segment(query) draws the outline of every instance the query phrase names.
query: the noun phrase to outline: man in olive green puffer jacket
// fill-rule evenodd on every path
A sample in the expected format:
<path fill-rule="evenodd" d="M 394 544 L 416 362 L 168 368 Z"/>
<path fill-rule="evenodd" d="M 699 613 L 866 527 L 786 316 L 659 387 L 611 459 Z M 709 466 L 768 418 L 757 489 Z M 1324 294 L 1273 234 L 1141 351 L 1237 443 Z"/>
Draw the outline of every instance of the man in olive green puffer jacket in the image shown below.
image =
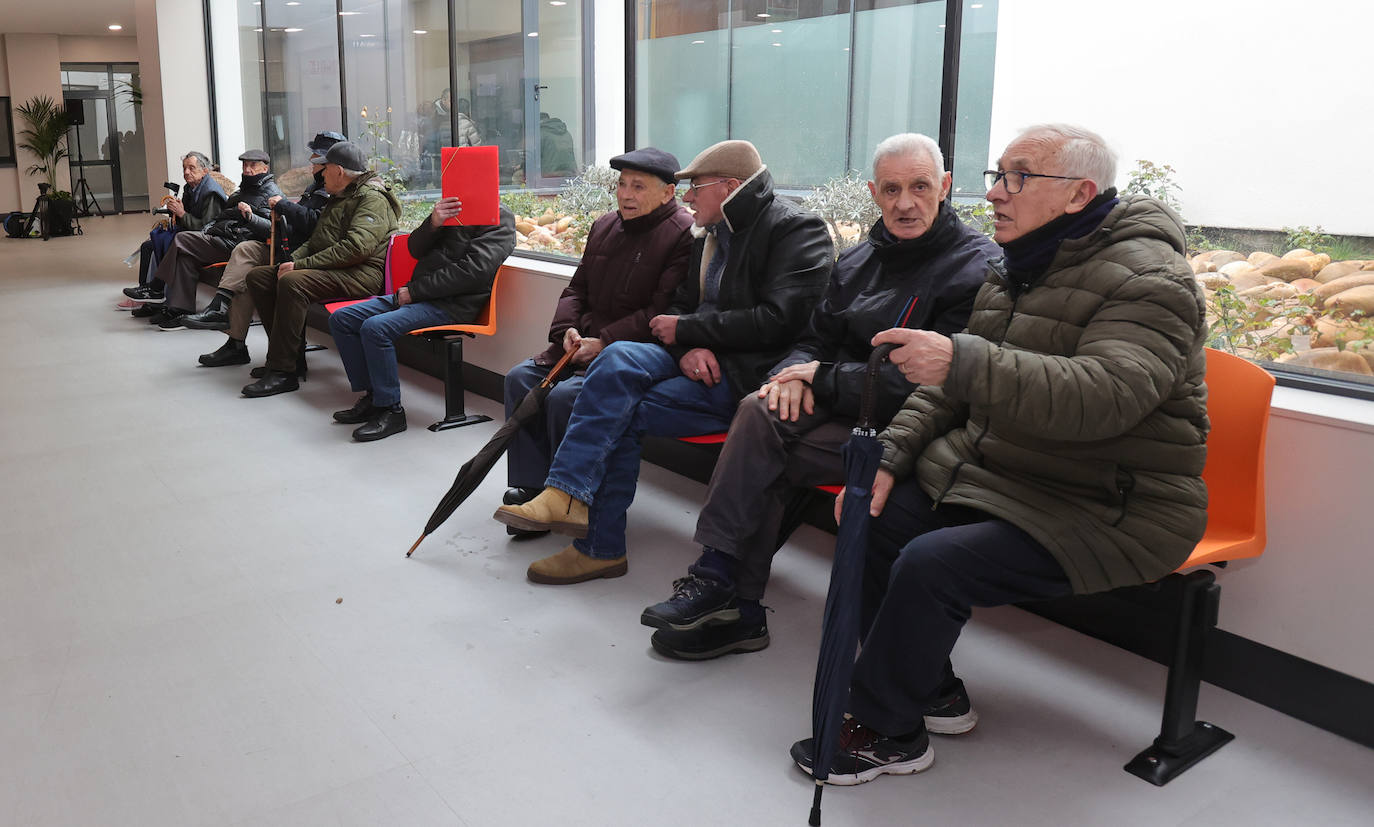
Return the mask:
<path fill-rule="evenodd" d="M 304 366 L 301 359 L 306 311 L 311 303 L 319 300 L 369 297 L 382 292 L 387 239 L 397 228 L 402 205 L 375 173 L 367 170 L 364 152 L 352 142 L 338 142 L 329 148 L 324 162 L 324 185 L 330 196 L 308 240 L 280 265 L 254 268 L 246 277 L 248 288 L 270 341 L 264 373 L 259 380 L 241 389 L 244 396 L 261 397 L 296 390 Z"/>
<path fill-rule="evenodd" d="M 864 640 L 852 682 L 844 752 L 831 764 L 831 782 L 857 784 L 885 773 L 918 773 L 934 760 L 927 733 L 954 734 L 971 730 L 978 719 L 948 659 L 971 609 L 1141 584 L 1165 576 L 1184 561 L 1205 529 L 1207 494 L 1202 478 L 1207 430 L 1203 298 L 1184 256 L 1184 230 L 1177 215 L 1153 199 L 1115 194 L 1115 157 L 1098 135 L 1076 127 L 1056 124 L 1029 128 L 1012 142 L 987 177 L 997 240 L 1005 253 L 978 294 L 967 331 L 950 337 L 919 330 L 884 330 L 873 341 L 900 344 L 890 358 L 918 388 L 881 435 L 885 455 L 872 491 L 874 522 L 867 556 L 863 605 Z M 810 772 L 813 751 L 810 739 L 794 744 L 792 758 Z"/>

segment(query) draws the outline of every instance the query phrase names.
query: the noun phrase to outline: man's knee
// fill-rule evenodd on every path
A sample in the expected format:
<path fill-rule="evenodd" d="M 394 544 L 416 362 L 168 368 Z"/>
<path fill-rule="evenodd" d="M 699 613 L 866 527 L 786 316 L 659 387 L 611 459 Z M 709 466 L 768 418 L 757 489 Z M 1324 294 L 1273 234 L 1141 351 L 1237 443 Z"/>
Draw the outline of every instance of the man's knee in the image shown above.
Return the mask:
<path fill-rule="evenodd" d="M 274 267 L 268 266 L 256 267 L 249 271 L 245 280 L 250 289 L 261 290 L 267 290 L 272 289 L 276 280 L 276 271 Z"/>
<path fill-rule="evenodd" d="M 404 333 L 395 329 L 386 317 L 387 313 L 378 313 L 363 319 L 359 327 L 360 336 L 367 343 L 374 346 L 385 346 L 391 344 Z"/>

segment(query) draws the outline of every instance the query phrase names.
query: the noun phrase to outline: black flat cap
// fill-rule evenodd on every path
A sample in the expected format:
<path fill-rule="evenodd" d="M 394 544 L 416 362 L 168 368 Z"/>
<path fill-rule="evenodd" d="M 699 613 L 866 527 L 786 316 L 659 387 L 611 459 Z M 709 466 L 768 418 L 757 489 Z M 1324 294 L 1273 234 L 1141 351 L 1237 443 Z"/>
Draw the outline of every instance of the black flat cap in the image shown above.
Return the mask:
<path fill-rule="evenodd" d="M 269 154 L 263 150 L 257 149 L 251 149 L 238 156 L 238 160 L 246 162 L 263 162 L 265 163 L 270 162 Z"/>
<path fill-rule="evenodd" d="M 367 168 L 366 158 L 360 147 L 350 142 L 344 141 L 333 144 L 326 153 L 324 163 L 329 164 L 336 164 L 346 171 L 355 172 L 364 172 Z"/>
<path fill-rule="evenodd" d="M 655 176 L 670 184 L 676 184 L 675 174 L 680 167 L 677 158 L 670 153 L 653 147 L 645 147 L 611 158 L 609 164 L 613 169 L 620 170 L 630 169 L 647 173 Z"/>
<path fill-rule="evenodd" d="M 333 131 L 325 131 L 316 134 L 314 138 L 309 142 L 308 147 L 312 152 L 309 163 L 316 164 L 323 164 L 326 152 L 333 144 L 347 140 L 341 133 Z"/>

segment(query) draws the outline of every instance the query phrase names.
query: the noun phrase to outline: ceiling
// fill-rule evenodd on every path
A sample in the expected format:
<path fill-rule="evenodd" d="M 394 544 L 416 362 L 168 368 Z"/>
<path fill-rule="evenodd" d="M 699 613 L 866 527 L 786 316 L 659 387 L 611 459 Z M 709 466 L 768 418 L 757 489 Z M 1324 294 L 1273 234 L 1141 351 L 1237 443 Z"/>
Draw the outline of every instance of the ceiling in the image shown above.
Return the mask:
<path fill-rule="evenodd" d="M 69 35 L 135 36 L 136 32 L 135 0 L 0 0 L 0 15 L 5 33 L 39 33 Z M 114 22 L 123 25 L 123 31 L 110 32 L 107 27 Z"/>

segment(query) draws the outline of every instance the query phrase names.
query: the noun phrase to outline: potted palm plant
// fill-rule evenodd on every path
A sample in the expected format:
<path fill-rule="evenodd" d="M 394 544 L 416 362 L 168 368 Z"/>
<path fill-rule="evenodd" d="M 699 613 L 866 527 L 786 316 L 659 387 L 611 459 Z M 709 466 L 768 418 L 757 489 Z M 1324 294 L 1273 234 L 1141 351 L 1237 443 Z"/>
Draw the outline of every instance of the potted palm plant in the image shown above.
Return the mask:
<path fill-rule="evenodd" d="M 65 109 L 50 97 L 44 95 L 33 97 L 15 109 L 28 126 L 20 134 L 18 147 L 32 154 L 39 161 L 26 169 L 27 174 L 44 176 L 46 186 L 46 206 L 45 217 L 49 233 L 55 235 L 70 235 L 72 222 L 75 214 L 75 204 L 70 193 L 57 189 L 57 175 L 60 162 L 68 157 L 66 142 L 70 125 Z"/>

